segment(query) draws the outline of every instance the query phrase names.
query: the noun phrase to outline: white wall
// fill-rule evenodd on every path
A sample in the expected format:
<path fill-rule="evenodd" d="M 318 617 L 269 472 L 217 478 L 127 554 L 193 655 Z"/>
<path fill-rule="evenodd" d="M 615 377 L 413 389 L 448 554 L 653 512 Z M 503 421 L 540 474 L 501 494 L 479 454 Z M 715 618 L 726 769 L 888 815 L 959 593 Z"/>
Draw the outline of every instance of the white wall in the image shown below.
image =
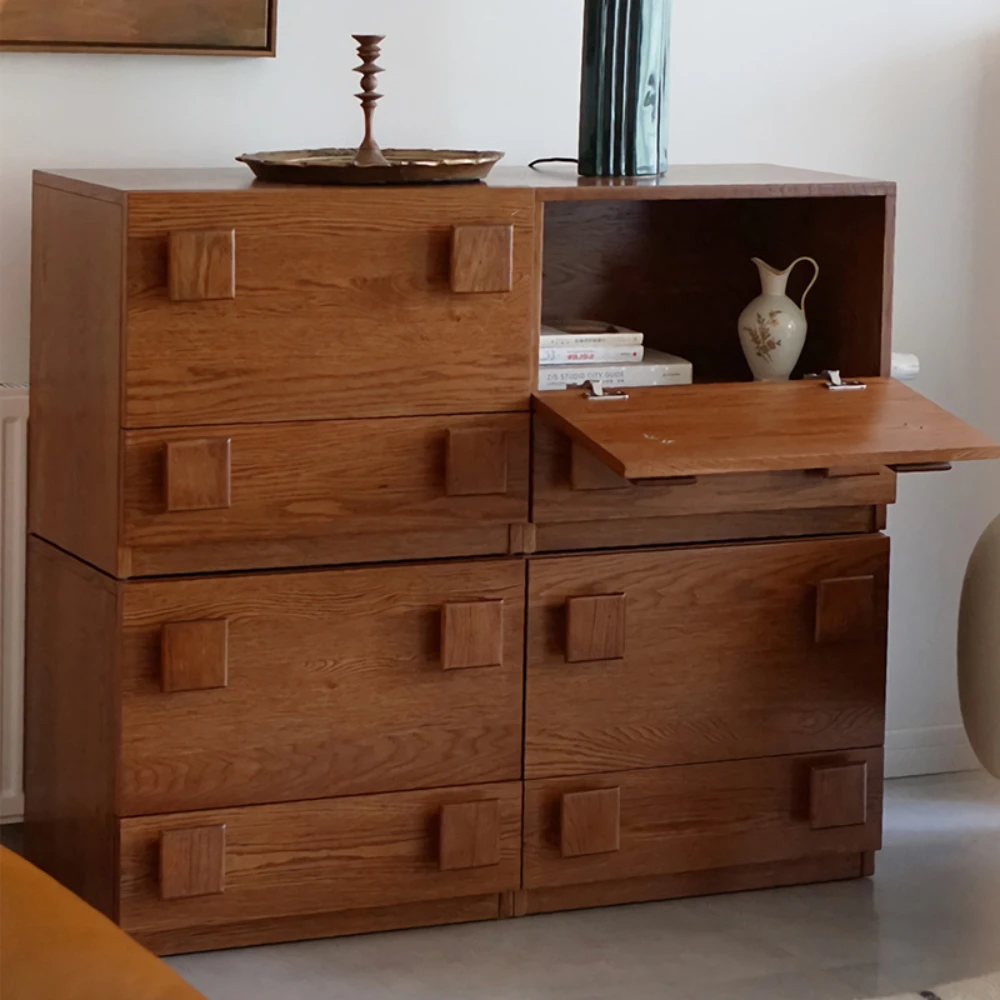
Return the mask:
<path fill-rule="evenodd" d="M 982 0 L 675 0 L 671 157 L 677 162 L 769 161 L 891 178 L 900 184 L 896 346 L 921 354 L 926 372 L 917 387 L 933 398 L 1000 437 L 1000 2 Z M 32 167 L 224 164 L 241 151 L 357 142 L 359 129 L 351 31 L 385 31 L 379 135 L 385 144 L 503 147 L 516 164 L 542 154 L 574 154 L 582 0 L 279 0 L 278 60 L 181 57 L 2 54 L 0 61 L 0 380 L 27 377 L 29 172 Z M 954 672 L 955 617 L 962 569 L 977 534 L 1000 507 L 1000 468 L 979 467 L 901 481 L 899 505 L 890 522 L 895 548 L 889 720 L 895 768 L 931 768 L 970 761 L 960 735 Z"/>

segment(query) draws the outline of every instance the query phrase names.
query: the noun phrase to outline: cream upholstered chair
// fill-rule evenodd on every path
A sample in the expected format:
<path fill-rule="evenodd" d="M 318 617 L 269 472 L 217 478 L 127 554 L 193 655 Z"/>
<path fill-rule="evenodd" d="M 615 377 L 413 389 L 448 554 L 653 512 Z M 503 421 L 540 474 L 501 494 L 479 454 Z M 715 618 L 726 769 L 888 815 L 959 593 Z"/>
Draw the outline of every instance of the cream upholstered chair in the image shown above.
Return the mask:
<path fill-rule="evenodd" d="M 963 589 L 960 615 L 958 657 L 960 698 L 965 726 L 974 749 L 986 769 L 1000 779 L 1000 515 L 985 531 L 970 560 Z"/>

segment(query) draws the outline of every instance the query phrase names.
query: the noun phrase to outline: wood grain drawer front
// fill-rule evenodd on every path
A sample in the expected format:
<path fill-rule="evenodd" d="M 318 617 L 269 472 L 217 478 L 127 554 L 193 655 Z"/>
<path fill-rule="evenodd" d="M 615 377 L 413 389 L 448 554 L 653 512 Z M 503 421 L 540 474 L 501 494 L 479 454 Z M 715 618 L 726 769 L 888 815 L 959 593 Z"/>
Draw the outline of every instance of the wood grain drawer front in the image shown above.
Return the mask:
<path fill-rule="evenodd" d="M 120 924 L 128 932 L 144 934 L 195 925 L 204 927 L 235 922 L 463 897 L 519 889 L 521 852 L 521 784 L 516 782 L 430 790 L 124 819 L 120 823 Z M 451 864 L 442 864 L 442 845 L 447 843 Z"/>
<path fill-rule="evenodd" d="M 647 481 L 631 483 L 610 470 L 601 461 L 536 416 L 534 423 L 532 519 L 539 524 L 633 519 L 647 517 L 691 516 L 741 512 L 760 512 L 894 504 L 896 497 L 896 474 L 887 468 L 877 469 L 872 474 L 828 476 L 825 470 L 772 472 Z"/>
<path fill-rule="evenodd" d="M 820 756 L 789 756 L 623 772 L 574 778 L 527 781 L 524 805 L 524 889 L 531 889 L 782 861 L 840 853 L 859 853 L 881 847 L 882 751 L 869 749 Z M 816 775 L 845 771 L 856 778 L 845 790 L 847 799 L 836 805 L 836 822 L 815 823 Z"/>
<path fill-rule="evenodd" d="M 126 401 L 126 427 L 141 427 L 521 410 L 528 409 L 536 346 L 533 192 L 465 187 L 459 189 L 378 190 L 290 189 L 192 193 L 135 193 L 129 197 Z"/>
<path fill-rule="evenodd" d="M 318 538 L 343 538 L 346 561 L 386 558 L 381 550 L 367 550 L 365 540 L 409 533 L 500 528 L 506 552 L 506 525 L 528 520 L 528 416 L 524 414 L 487 415 L 253 425 L 217 428 L 134 431 L 125 433 L 124 545 L 141 548 Z M 425 552 L 406 550 L 402 557 L 438 556 L 439 547 Z M 467 445 L 488 440 L 491 447 L 483 451 Z"/>
<path fill-rule="evenodd" d="M 121 681 L 120 816 L 520 778 L 522 735 L 524 565 L 511 561 L 443 563 L 335 571 L 234 576 L 133 583 L 124 585 Z M 487 616 L 454 616 L 455 608 L 489 608 Z M 462 653 L 462 662 L 449 662 L 447 622 L 450 626 L 453 658 Z"/>
<path fill-rule="evenodd" d="M 883 737 L 889 541 L 881 535 L 790 542 L 539 558 L 530 563 L 527 641 L 525 774 L 528 778 L 880 745 Z M 581 604 L 601 612 L 601 621 L 578 613 Z"/>

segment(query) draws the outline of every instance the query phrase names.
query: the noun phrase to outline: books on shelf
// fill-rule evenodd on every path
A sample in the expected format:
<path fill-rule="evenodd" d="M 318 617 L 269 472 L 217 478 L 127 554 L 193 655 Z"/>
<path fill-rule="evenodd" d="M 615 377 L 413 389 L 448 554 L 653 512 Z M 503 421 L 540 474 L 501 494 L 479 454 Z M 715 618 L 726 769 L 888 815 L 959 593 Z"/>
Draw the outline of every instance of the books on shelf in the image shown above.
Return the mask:
<path fill-rule="evenodd" d="M 595 363 L 603 364 L 637 362 L 644 360 L 643 334 L 618 325 L 589 320 L 551 321 L 542 325 L 539 343 L 539 360 L 541 365 Z"/>
<path fill-rule="evenodd" d="M 541 365 L 592 363 L 621 363 L 642 361 L 644 356 L 644 346 L 632 346 L 596 345 L 594 346 L 580 346 L 540 347 L 539 360 Z"/>
<path fill-rule="evenodd" d="M 557 348 L 593 349 L 598 347 L 633 348 L 643 345 L 643 334 L 624 327 L 604 322 L 587 320 L 569 320 L 565 321 L 551 321 L 542 325 L 539 344 L 542 350 Z"/>
<path fill-rule="evenodd" d="M 691 384 L 693 378 L 692 365 L 683 358 L 643 347 L 644 335 L 626 327 L 601 321 L 578 319 L 545 322 L 541 328 L 539 344 L 539 391 L 556 390 L 588 381 L 599 381 L 608 388 Z"/>
<path fill-rule="evenodd" d="M 589 381 L 599 381 L 607 388 L 633 388 L 651 386 L 687 385 L 693 382 L 693 368 L 689 361 L 663 352 L 647 349 L 642 361 L 616 364 L 595 364 L 540 365 L 538 391 L 560 390 Z"/>

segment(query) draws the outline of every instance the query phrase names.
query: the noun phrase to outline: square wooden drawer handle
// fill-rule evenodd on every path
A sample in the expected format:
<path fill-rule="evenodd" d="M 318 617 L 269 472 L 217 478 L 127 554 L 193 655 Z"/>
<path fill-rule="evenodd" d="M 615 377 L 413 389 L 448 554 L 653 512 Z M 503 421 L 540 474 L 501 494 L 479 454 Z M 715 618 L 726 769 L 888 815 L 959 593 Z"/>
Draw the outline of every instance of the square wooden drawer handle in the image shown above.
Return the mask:
<path fill-rule="evenodd" d="M 864 639 L 872 634 L 875 615 L 875 578 L 871 575 L 823 580 L 818 586 L 816 598 L 815 640 L 818 645 Z"/>
<path fill-rule="evenodd" d="M 219 825 L 165 831 L 160 838 L 160 895 L 163 900 L 217 894 L 224 892 L 226 826 Z"/>
<path fill-rule="evenodd" d="M 500 863 L 500 804 L 498 800 L 473 802 L 444 805 L 441 813 L 440 830 L 439 866 L 441 871 L 449 871 L 494 866 Z"/>
<path fill-rule="evenodd" d="M 614 852 L 620 850 L 620 789 L 615 787 L 603 789 L 564 794 L 561 801 L 561 853 L 564 858 Z"/>
<path fill-rule="evenodd" d="M 504 600 L 485 600 L 480 601 L 445 604 L 442 609 L 441 622 L 441 655 L 443 668 L 447 670 L 483 667 L 499 666 L 503 665 L 503 620 Z"/>
<path fill-rule="evenodd" d="M 161 686 L 164 693 L 225 688 L 228 682 L 228 621 L 224 619 L 167 623 L 161 628 Z"/>
<path fill-rule="evenodd" d="M 510 292 L 513 287 L 513 225 L 494 225 L 490 226 L 456 226 L 453 233 L 451 260 L 451 289 L 457 293 L 499 293 Z"/>
<path fill-rule="evenodd" d="M 501 495 L 507 493 L 507 445 L 505 432 L 492 428 L 448 429 L 446 448 L 446 492 L 448 496 Z"/>
<path fill-rule="evenodd" d="M 228 508 L 231 503 L 231 443 L 229 438 L 214 438 L 167 443 L 165 451 L 165 480 L 166 508 L 168 512 L 177 512 Z"/>
<path fill-rule="evenodd" d="M 622 659 L 625 655 L 626 595 L 621 594 L 576 597 L 568 599 L 566 609 L 566 660 L 570 663 Z"/>
<path fill-rule="evenodd" d="M 867 764 L 863 762 L 849 765 L 812 768 L 810 776 L 810 821 L 813 829 L 824 829 L 863 825 L 867 822 Z"/>
<path fill-rule="evenodd" d="M 196 301 L 230 299 L 235 298 L 235 229 L 222 230 L 170 231 L 168 251 L 168 287 L 170 299 L 174 301 Z"/>

